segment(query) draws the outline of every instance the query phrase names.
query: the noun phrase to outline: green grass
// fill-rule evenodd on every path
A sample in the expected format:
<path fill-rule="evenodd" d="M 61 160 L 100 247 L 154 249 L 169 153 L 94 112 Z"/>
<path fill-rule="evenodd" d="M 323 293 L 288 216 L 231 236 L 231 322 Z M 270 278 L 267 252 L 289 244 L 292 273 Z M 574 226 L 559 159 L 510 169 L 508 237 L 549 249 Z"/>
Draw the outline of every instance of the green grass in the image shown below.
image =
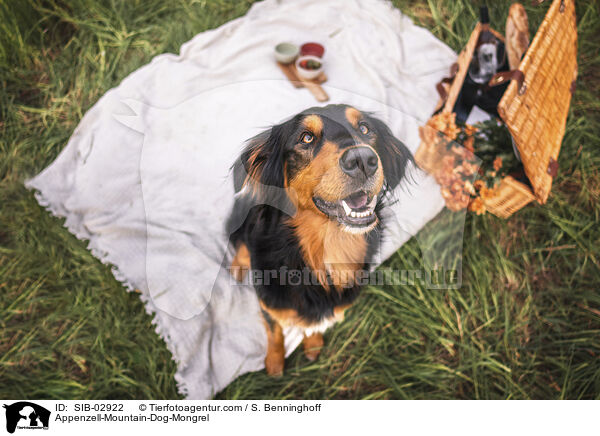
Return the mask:
<path fill-rule="evenodd" d="M 367 288 L 343 322 L 326 333 L 326 346 L 317 362 L 309 363 L 298 350 L 288 359 L 285 376 L 276 380 L 261 372 L 244 375 L 219 394 L 217 398 L 572 398 L 600 398 L 600 98 L 600 5 L 596 0 L 577 1 L 579 32 L 579 78 L 559 161 L 560 169 L 547 205 L 527 207 L 507 221 L 492 216 L 468 217 L 465 230 L 463 287 L 453 291 L 430 291 L 418 284 Z M 155 0 L 0 0 L 0 398 L 178 398 L 172 360 L 137 295 L 126 291 L 113 277 L 109 266 L 103 265 L 56 219 L 39 206 L 22 182 L 53 162 L 87 109 L 104 93 L 157 54 L 175 51 L 196 33 L 213 28 L 246 12 L 250 2 L 177 0 L 170 2 Z M 457 51 L 466 41 L 477 18 L 477 5 L 464 0 L 395 1 L 397 6 Z M 422 267 L 418 242 L 412 239 L 384 266 L 406 269 Z M 501 29 L 510 1 L 490 1 L 492 22 Z M 548 6 L 532 7 L 525 1 L 533 30 L 540 23 Z"/>

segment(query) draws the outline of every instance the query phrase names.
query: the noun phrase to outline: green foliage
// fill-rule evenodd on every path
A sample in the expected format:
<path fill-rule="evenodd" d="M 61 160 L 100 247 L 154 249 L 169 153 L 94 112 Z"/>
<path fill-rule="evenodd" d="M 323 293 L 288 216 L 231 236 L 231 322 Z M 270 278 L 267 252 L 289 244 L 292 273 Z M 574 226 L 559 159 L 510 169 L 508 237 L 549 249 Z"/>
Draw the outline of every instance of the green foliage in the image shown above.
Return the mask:
<path fill-rule="evenodd" d="M 299 350 L 290 357 L 283 378 L 271 379 L 261 372 L 244 375 L 232 383 L 218 398 L 600 398 L 600 230 L 599 222 L 600 172 L 600 6 L 596 0 L 578 0 L 579 77 L 559 161 L 560 169 L 546 206 L 530 205 L 505 222 L 491 215 L 468 217 L 464 236 L 463 286 L 455 291 L 433 291 L 418 283 L 367 288 L 344 321 L 326 334 L 326 345 L 318 361 L 309 363 Z M 0 398 L 176 398 L 175 365 L 135 293 L 127 293 L 111 274 L 110 267 L 97 261 L 81 242 L 62 227 L 62 221 L 49 215 L 23 186 L 23 181 L 43 169 L 57 157 L 83 114 L 104 93 L 157 54 L 178 51 L 179 46 L 199 32 L 213 28 L 247 12 L 249 1 L 139 0 L 0 0 Z M 466 41 L 477 19 L 478 4 L 463 0 L 397 0 L 394 4 L 457 51 Z M 381 268 L 419 269 L 422 265 L 419 243 L 412 239 Z M 502 29 L 510 1 L 489 2 L 492 26 Z M 534 32 L 548 7 L 524 2 Z"/>
<path fill-rule="evenodd" d="M 487 188 L 496 188 L 504 177 L 513 173 L 519 172 L 523 172 L 523 165 L 517 158 L 513 150 L 512 138 L 506 126 L 501 121 L 494 119 L 475 124 L 477 130 L 474 135 L 474 152 L 477 158 L 481 160 L 480 168 L 482 173 L 480 177 L 486 184 Z M 499 162 L 500 168 L 494 166 L 494 162 Z M 462 143 L 459 138 L 459 143 Z"/>

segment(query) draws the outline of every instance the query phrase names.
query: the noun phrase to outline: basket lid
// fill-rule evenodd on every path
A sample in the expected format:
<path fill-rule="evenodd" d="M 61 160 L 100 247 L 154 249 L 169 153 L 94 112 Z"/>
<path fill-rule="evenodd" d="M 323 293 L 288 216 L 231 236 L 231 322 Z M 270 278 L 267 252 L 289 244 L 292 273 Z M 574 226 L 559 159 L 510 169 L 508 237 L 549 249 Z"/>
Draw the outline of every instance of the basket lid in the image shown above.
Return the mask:
<path fill-rule="evenodd" d="M 524 80 L 522 85 L 513 79 L 505 92 L 498 106 L 498 112 L 511 132 L 521 157 L 526 175 L 531 183 L 538 202 L 545 203 L 549 194 L 553 178 L 556 174 L 558 167 L 557 159 L 564 134 L 571 97 L 577 73 L 577 38 L 574 0 L 554 0 L 518 68 L 524 74 Z"/>

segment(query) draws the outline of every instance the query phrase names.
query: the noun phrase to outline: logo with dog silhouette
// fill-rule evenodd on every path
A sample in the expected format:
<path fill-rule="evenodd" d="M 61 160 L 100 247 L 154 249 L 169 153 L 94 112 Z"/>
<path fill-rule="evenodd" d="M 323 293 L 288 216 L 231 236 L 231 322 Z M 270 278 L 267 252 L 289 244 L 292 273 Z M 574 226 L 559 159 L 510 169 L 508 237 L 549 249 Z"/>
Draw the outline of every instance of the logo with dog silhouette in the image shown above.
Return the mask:
<path fill-rule="evenodd" d="M 14 433 L 16 429 L 48 429 L 50 416 L 51 412 L 45 408 L 34 403 L 25 401 L 21 401 L 8 405 L 2 405 L 6 410 L 6 428 L 9 433 Z"/>

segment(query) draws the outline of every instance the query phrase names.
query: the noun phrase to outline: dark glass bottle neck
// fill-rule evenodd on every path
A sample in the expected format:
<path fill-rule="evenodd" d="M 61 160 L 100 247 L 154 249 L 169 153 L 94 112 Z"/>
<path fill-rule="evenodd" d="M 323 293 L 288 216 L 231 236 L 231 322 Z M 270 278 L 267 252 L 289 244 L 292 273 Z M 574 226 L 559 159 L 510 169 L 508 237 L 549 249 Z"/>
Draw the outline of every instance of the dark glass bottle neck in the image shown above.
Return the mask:
<path fill-rule="evenodd" d="M 486 24 L 489 26 L 490 21 L 489 18 L 489 14 L 487 6 L 481 6 L 480 9 L 480 21 L 482 24 Z"/>

